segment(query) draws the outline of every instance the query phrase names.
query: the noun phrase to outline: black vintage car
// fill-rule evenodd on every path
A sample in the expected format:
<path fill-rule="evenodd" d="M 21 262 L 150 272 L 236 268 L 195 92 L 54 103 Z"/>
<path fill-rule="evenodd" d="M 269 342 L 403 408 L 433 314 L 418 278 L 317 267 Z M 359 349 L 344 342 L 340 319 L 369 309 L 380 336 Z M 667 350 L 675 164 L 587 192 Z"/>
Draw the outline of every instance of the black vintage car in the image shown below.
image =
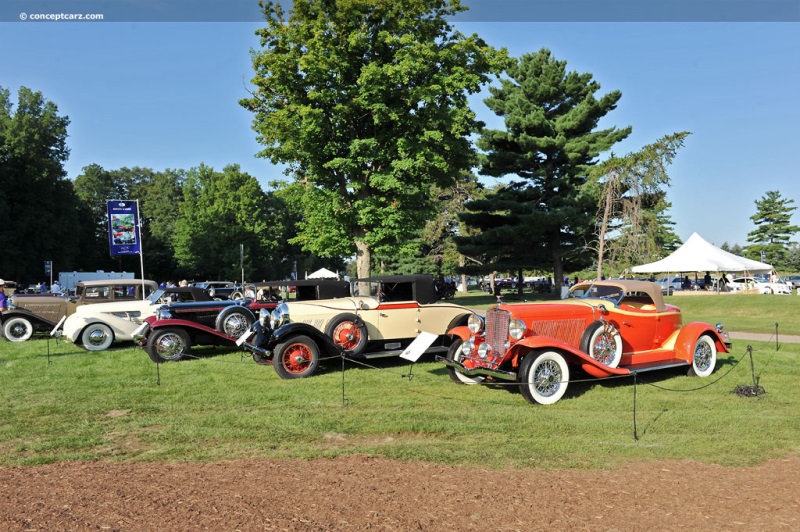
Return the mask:
<path fill-rule="evenodd" d="M 290 288 L 294 289 L 292 301 L 306 301 L 349 296 L 349 282 L 323 279 L 319 280 L 294 280 L 254 283 L 259 295 L 256 299 L 218 300 L 196 303 L 175 303 L 161 307 L 154 316 L 147 318 L 144 323 L 134 334 L 134 341 L 146 348 L 149 356 L 155 363 L 179 360 L 189 353 L 192 346 L 203 345 L 213 345 L 234 346 L 237 339 L 250 329 L 262 309 L 268 312 L 277 307 L 280 301 L 289 298 Z"/>
<path fill-rule="evenodd" d="M 192 285 L 193 286 L 206 290 L 213 299 L 222 300 L 236 300 L 243 299 L 243 291 L 242 287 L 231 281 L 205 281 L 201 282 L 193 282 Z"/>

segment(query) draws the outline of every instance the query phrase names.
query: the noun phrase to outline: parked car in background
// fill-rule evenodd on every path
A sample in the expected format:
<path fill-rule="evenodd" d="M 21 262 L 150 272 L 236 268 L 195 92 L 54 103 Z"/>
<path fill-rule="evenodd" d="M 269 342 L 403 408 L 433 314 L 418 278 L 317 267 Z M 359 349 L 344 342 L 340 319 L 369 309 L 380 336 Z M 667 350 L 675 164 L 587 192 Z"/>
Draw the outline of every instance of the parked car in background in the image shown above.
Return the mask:
<path fill-rule="evenodd" d="M 155 314 L 158 308 L 165 304 L 173 302 L 193 302 L 212 301 L 207 290 L 197 287 L 171 287 L 158 289 L 145 299 L 116 300 L 112 302 L 77 307 L 76 311 L 65 320 L 63 327 L 63 337 L 68 341 L 81 345 L 89 351 L 99 351 L 107 349 L 115 342 L 133 340 L 133 332 L 143 323 L 146 318 Z"/>
<path fill-rule="evenodd" d="M 571 287 L 568 300 L 550 303 L 499 304 L 486 312 L 485 318 L 472 313 L 467 325 L 449 331 L 456 339 L 445 356 L 436 358 L 445 364 L 452 380 L 460 384 L 473 384 L 484 380 L 498 382 L 516 382 L 527 402 L 551 405 L 561 399 L 566 391 L 573 371 L 578 368 L 593 377 L 601 378 L 675 367 L 687 367 L 692 374 L 706 378 L 714 371 L 718 352 L 728 352 L 730 342 L 722 327 L 699 322 L 683 324 L 680 308 L 664 303 L 660 284 L 631 280 L 584 281 Z"/>
<path fill-rule="evenodd" d="M 235 283 L 230 281 L 205 281 L 201 282 L 193 282 L 191 285 L 208 291 L 209 295 L 214 299 L 222 300 L 233 299 L 243 299 L 243 288 Z"/>
<path fill-rule="evenodd" d="M 733 292 L 751 290 L 756 291 L 761 294 L 791 294 L 792 289 L 790 285 L 781 281 L 772 281 L 766 278 L 746 276 L 740 276 L 729 280 L 728 285 L 728 290 Z"/>
<path fill-rule="evenodd" d="M 154 316 L 148 317 L 134 334 L 134 341 L 146 348 L 149 358 L 155 362 L 177 361 L 189 354 L 193 346 L 204 345 L 235 346 L 236 340 L 249 330 L 260 310 L 269 312 L 277 307 L 280 301 L 293 296 L 292 301 L 307 301 L 349 296 L 350 292 L 349 282 L 324 279 L 314 280 L 297 280 L 254 283 L 257 295 L 256 300 L 217 300 L 199 303 L 174 303 L 160 307 Z"/>
<path fill-rule="evenodd" d="M 772 294 L 791 295 L 793 287 L 791 284 L 776 276 L 776 279 L 763 279 L 763 283 L 767 286 L 760 288 L 759 292 L 763 294 Z"/>
<path fill-rule="evenodd" d="M 800 275 L 790 275 L 783 278 L 786 283 L 791 285 L 793 289 L 797 289 L 800 288 Z"/>
<path fill-rule="evenodd" d="M 121 301 L 130 301 L 144 299 L 157 289 L 157 284 L 151 280 L 119 279 L 111 280 L 85 281 L 77 283 L 74 296 L 62 296 L 57 294 L 21 295 L 15 294 L 10 300 L 11 308 L 1 315 L 3 335 L 10 341 L 24 341 L 30 338 L 34 331 L 52 331 L 65 318 L 71 316 L 79 306 L 85 305 Z"/>
<path fill-rule="evenodd" d="M 661 287 L 662 291 L 662 294 L 669 295 L 674 291 L 684 290 L 683 289 L 684 278 L 681 276 L 673 276 L 671 277 L 665 277 L 661 278 L 656 281 Z"/>
<path fill-rule="evenodd" d="M 432 275 L 408 275 L 403 276 L 381 276 L 353 281 L 353 296 L 319 301 L 284 301 L 269 314 L 262 312 L 254 335 L 243 344 L 259 363 L 271 362 L 278 375 L 287 379 L 306 377 L 315 374 L 322 356 L 343 356 L 358 360 L 387 356 L 398 356 L 423 331 L 437 335 L 428 352 L 445 352 L 452 341 L 446 334 L 449 329 L 465 323 L 471 311 L 463 306 L 439 302 Z"/>

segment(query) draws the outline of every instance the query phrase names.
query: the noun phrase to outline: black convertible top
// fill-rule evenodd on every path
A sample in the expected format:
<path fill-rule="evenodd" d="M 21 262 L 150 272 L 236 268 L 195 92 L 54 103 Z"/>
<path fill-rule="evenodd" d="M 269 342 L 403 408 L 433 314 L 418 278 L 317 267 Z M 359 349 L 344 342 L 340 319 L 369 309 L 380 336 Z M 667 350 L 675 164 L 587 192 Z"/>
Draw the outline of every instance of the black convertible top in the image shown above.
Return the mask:
<path fill-rule="evenodd" d="M 433 276 L 426 274 L 415 274 L 413 275 L 396 275 L 378 276 L 358 279 L 352 282 L 357 283 L 361 282 L 380 283 L 381 300 L 386 302 L 397 301 L 407 301 L 414 300 L 421 304 L 430 304 L 436 302 L 438 299 Z"/>

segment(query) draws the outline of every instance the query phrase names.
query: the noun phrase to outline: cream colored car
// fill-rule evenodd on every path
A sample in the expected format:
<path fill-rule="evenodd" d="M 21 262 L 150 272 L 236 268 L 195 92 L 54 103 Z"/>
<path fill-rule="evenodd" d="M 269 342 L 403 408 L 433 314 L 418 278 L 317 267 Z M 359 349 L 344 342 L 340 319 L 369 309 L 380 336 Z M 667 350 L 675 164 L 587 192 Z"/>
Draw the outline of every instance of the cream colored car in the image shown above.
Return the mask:
<path fill-rule="evenodd" d="M 431 275 L 408 275 L 375 277 L 354 282 L 354 287 L 361 287 L 363 294 L 328 300 L 280 303 L 267 319 L 264 314 L 256 327 L 257 335 L 243 345 L 253 352 L 257 363 L 271 358 L 276 372 L 283 378 L 296 378 L 309 376 L 316 371 L 321 355 L 332 356 L 342 355 L 354 359 L 399 355 L 416 338 L 423 332 L 431 333 L 437 337 L 428 352 L 446 351 L 451 339 L 445 335 L 449 329 L 466 323 L 471 311 L 461 306 L 437 301 L 440 296 Z"/>
<path fill-rule="evenodd" d="M 144 321 L 147 317 L 154 315 L 162 305 L 172 302 L 212 301 L 212 299 L 206 290 L 198 287 L 176 287 L 157 290 L 154 282 L 148 281 L 155 290 L 145 299 L 133 299 L 122 300 L 118 297 L 114 302 L 80 306 L 64 322 L 63 335 L 66 340 L 78 344 L 90 351 L 99 351 L 107 349 L 115 342 L 133 340 L 133 333 Z"/>

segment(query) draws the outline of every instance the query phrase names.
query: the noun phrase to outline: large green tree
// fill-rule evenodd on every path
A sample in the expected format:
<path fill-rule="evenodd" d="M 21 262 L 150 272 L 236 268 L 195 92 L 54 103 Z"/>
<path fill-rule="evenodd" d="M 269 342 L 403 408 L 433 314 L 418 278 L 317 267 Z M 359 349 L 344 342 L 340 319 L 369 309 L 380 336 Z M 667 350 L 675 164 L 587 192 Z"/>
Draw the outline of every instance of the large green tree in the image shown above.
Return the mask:
<path fill-rule="evenodd" d="M 279 242 L 286 237 L 274 194 L 266 194 L 261 188 L 256 178 L 242 171 L 238 165 L 228 165 L 219 173 L 209 166 L 202 165 L 188 171 L 183 186 L 184 201 L 180 204 L 180 215 L 174 223 L 174 242 L 176 259 L 181 272 L 199 279 L 241 279 L 240 245 L 244 248 L 244 269 L 247 280 L 265 280 L 285 277 L 291 269 L 276 252 L 280 249 Z"/>
<path fill-rule="evenodd" d="M 107 170 L 96 163 L 83 168 L 82 173 L 74 180 L 74 187 L 81 204 L 81 212 L 91 229 L 83 240 L 82 265 L 88 270 L 103 269 L 140 272 L 140 260 L 138 256 L 110 256 L 107 211 L 107 201 L 114 199 L 138 200 L 145 271 L 145 277 L 162 280 L 174 274 L 175 266 L 172 245 L 172 224 L 177 215 L 179 203 L 183 199 L 180 181 L 181 171 L 156 172 L 149 168 L 138 167 Z"/>
<path fill-rule="evenodd" d="M 183 184 L 185 180 L 185 171 L 178 169 L 167 169 L 160 172 L 155 172 L 134 186 L 130 198 L 140 200 L 140 211 L 145 273 L 146 277 L 161 281 L 169 279 L 179 273 L 174 251 L 174 238 L 176 225 L 183 200 Z"/>
<path fill-rule="evenodd" d="M 71 183 L 67 178 L 63 165 L 69 154 L 66 142 L 69 118 L 60 114 L 55 103 L 45 99 L 41 93 L 22 87 L 18 90 L 16 109 L 12 103 L 10 90 L 0 87 L 0 250 L 0 277 L 21 282 L 38 282 L 45 279 L 43 261 L 52 260 L 57 270 L 73 269 L 80 254 L 79 207 Z"/>
<path fill-rule="evenodd" d="M 782 197 L 780 191 L 774 190 L 768 192 L 761 199 L 755 201 L 757 212 L 749 218 L 756 224 L 756 229 L 748 233 L 747 241 L 751 243 L 745 249 L 748 256 L 759 261 L 763 251 L 766 256 L 766 261 L 776 267 L 784 267 L 787 260 L 787 250 L 793 236 L 800 231 L 800 227 L 791 223 L 791 218 L 796 208 L 792 206 L 795 200 Z"/>
<path fill-rule="evenodd" d="M 469 166 L 474 152 L 468 136 L 480 127 L 467 102 L 468 94 L 477 92 L 493 73 L 499 73 L 506 61 L 506 52 L 494 50 L 475 35 L 467 37 L 450 27 L 447 18 L 466 9 L 458 0 L 296 0 L 288 14 L 272 1 L 262 4 L 267 26 L 257 31 L 263 49 L 252 53 L 255 74 L 253 95 L 240 103 L 255 114 L 254 127 L 264 148 L 260 156 L 286 165 L 302 188 L 300 202 L 304 215 L 300 221 L 297 241 L 307 250 L 322 256 L 347 256 L 357 253 L 358 276 L 369 276 L 373 251 L 397 246 L 414 237 L 432 215 L 436 206 L 431 187 L 449 188 L 461 171 Z"/>
<path fill-rule="evenodd" d="M 567 72 L 566 61 L 556 60 L 548 49 L 543 49 L 535 53 L 525 54 L 509 67 L 499 87 L 490 87 L 491 96 L 484 101 L 494 113 L 504 119 L 505 130 L 484 130 L 477 144 L 487 154 L 481 172 L 487 176 L 521 178 L 486 199 L 490 205 L 495 201 L 504 203 L 502 208 L 490 207 L 499 224 L 504 211 L 521 217 L 505 222 L 503 241 L 509 244 L 516 234 L 518 246 L 530 249 L 512 252 L 526 255 L 513 260 L 533 261 L 533 253 L 542 255 L 535 262 L 548 261 L 558 284 L 566 267 L 576 269 L 592 264 L 593 257 L 587 251 L 594 232 L 596 217 L 596 195 L 587 190 L 588 171 L 598 160 L 598 156 L 629 135 L 631 128 L 598 129 L 598 121 L 615 108 L 622 94 L 615 90 L 596 98 L 600 85 L 589 73 Z"/>

